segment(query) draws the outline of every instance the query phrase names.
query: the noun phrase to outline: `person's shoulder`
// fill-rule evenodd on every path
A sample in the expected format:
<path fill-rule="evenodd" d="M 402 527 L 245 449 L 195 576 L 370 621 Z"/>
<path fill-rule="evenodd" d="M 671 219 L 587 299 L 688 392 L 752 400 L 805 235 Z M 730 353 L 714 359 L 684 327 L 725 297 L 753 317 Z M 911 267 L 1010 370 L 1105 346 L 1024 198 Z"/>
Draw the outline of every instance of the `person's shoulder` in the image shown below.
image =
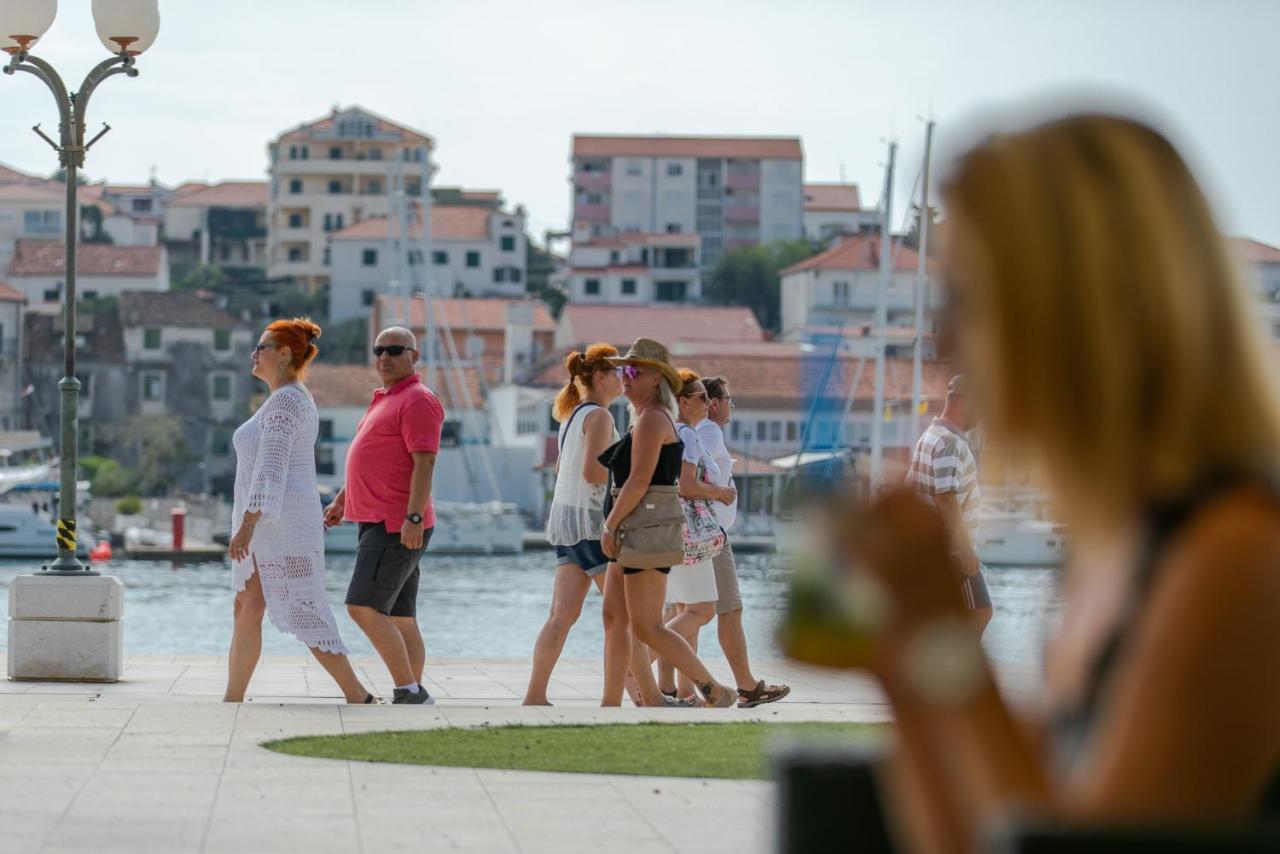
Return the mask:
<path fill-rule="evenodd" d="M 608 409 L 595 405 L 593 405 L 588 408 L 583 417 L 584 427 L 595 424 L 602 425 L 606 423 L 612 423 L 613 419 Z"/>
<path fill-rule="evenodd" d="M 408 390 L 410 394 L 408 401 L 408 405 L 422 405 L 423 403 L 436 409 L 443 411 L 443 405 L 438 395 L 424 383 L 415 383 Z"/>
<path fill-rule="evenodd" d="M 708 418 L 702 421 L 694 428 L 699 437 L 706 438 L 714 438 L 723 437 L 723 430 L 717 423 Z"/>

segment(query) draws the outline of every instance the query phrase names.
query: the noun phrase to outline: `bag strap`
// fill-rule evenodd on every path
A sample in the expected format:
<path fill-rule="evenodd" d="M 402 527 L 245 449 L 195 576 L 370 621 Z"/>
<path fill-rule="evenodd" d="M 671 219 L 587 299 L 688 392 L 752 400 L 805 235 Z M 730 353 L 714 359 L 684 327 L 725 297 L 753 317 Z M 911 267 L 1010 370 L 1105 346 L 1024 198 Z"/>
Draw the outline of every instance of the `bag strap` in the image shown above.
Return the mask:
<path fill-rule="evenodd" d="M 567 438 L 570 428 L 579 412 L 588 407 L 602 408 L 590 401 L 587 401 L 579 404 L 571 414 L 570 418 L 566 423 L 559 442 L 559 452 L 563 454 L 563 446 Z"/>

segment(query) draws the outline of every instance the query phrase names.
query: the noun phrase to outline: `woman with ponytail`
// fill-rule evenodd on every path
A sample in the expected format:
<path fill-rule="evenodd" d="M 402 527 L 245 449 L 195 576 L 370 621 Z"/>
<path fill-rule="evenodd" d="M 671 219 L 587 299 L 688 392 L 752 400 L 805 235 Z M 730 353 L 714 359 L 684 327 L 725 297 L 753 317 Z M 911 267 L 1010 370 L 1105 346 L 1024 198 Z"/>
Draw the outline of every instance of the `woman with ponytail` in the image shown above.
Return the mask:
<path fill-rule="evenodd" d="M 604 518 L 603 507 L 609 472 L 596 458 L 619 438 L 608 406 L 622 393 L 621 380 L 608 358 L 619 355 L 616 347 L 598 342 L 583 352 L 572 352 L 566 359 L 567 382 L 554 400 L 553 415 L 561 423 L 556 484 L 546 530 L 549 543 L 555 547 L 557 567 L 551 612 L 535 643 L 531 678 L 524 701 L 525 705 L 549 705 L 546 694 L 550 675 L 593 582 L 603 593 L 604 573 L 609 563 L 600 546 Z M 620 641 L 630 643 L 624 634 Z"/>
<path fill-rule="evenodd" d="M 340 687 L 348 703 L 375 703 L 353 671 L 326 596 L 324 566 L 324 528 L 316 478 L 314 453 L 319 421 L 315 403 L 302 383 L 308 364 L 316 357 L 320 327 L 305 318 L 270 323 L 251 353 L 252 373 L 270 388 L 268 399 L 232 436 L 237 459 L 232 519 L 236 528 L 228 549 L 233 565 L 234 625 L 228 665 L 228 681 L 224 701 L 241 703 L 261 653 L 261 628 L 264 612 L 278 629 L 302 640 Z"/>

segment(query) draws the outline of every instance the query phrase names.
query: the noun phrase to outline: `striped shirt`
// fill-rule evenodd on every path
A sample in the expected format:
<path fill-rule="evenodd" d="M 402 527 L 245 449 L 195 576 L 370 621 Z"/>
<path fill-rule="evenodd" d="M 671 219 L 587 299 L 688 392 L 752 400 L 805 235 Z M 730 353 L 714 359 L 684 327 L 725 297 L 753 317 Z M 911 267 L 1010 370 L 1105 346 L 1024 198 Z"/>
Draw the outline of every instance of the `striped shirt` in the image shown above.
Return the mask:
<path fill-rule="evenodd" d="M 971 536 L 976 534 L 980 520 L 980 488 L 978 482 L 976 461 L 967 438 L 949 422 L 941 418 L 936 418 L 922 435 L 915 447 L 906 481 L 928 497 L 955 493 L 964 520 Z"/>

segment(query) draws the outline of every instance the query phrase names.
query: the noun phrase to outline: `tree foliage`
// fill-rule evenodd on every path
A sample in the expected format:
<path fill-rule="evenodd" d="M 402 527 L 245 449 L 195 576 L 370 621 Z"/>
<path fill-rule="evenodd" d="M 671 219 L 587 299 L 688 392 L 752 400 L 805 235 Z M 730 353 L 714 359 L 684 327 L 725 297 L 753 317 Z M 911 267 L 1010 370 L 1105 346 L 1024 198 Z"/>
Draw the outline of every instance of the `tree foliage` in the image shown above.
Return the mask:
<path fill-rule="evenodd" d="M 781 320 L 780 299 L 780 271 L 815 254 L 816 248 L 805 240 L 791 240 L 734 249 L 722 256 L 714 270 L 704 295 L 713 302 L 725 305 L 745 306 L 751 308 L 763 329 L 778 332 Z"/>

